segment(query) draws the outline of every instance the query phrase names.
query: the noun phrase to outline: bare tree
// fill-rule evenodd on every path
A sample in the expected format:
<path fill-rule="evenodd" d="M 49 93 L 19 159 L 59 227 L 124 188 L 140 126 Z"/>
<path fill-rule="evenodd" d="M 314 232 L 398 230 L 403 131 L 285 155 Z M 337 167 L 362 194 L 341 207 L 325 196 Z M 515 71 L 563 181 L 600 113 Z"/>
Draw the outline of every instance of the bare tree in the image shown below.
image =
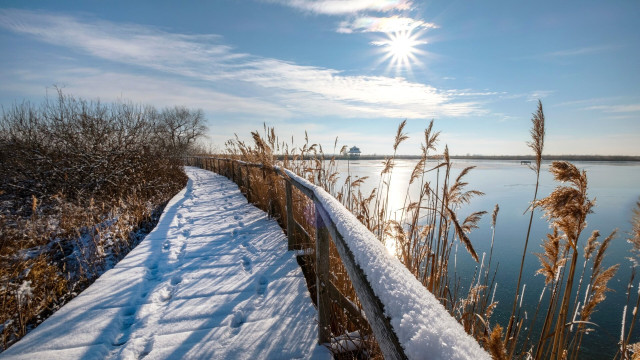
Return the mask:
<path fill-rule="evenodd" d="M 183 106 L 177 106 L 165 109 L 159 114 L 157 126 L 157 135 L 160 141 L 164 143 L 172 152 L 179 154 L 187 152 L 197 139 L 203 136 L 207 129 L 203 112 L 201 109 L 195 110 L 191 110 Z"/>

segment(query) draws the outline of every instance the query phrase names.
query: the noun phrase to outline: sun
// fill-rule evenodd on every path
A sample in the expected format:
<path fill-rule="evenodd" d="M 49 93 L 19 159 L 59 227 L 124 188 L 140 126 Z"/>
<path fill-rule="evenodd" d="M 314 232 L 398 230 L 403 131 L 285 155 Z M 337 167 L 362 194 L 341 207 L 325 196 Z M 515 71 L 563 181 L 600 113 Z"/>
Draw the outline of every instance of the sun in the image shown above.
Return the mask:
<path fill-rule="evenodd" d="M 409 37 L 406 33 L 397 34 L 391 35 L 387 51 L 389 52 L 394 59 L 407 59 L 413 55 L 416 50 L 414 40 Z"/>
<path fill-rule="evenodd" d="M 387 39 L 375 42 L 375 44 L 381 46 L 384 53 L 381 63 L 388 61 L 388 70 L 395 69 L 396 73 L 400 73 L 404 71 L 411 71 L 412 66 L 422 64 L 417 56 L 423 53 L 418 47 L 419 45 L 426 44 L 425 40 L 420 39 L 420 33 L 415 34 L 410 30 L 387 34 Z"/>

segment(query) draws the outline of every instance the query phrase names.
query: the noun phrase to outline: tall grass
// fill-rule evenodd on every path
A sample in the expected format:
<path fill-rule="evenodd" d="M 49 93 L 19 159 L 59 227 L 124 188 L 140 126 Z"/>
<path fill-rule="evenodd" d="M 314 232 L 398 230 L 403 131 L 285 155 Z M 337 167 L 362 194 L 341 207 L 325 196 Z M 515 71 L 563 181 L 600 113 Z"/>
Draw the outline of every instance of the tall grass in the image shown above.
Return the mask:
<path fill-rule="evenodd" d="M 631 222 L 632 228 L 627 240 L 632 245 L 632 256 L 627 259 L 631 261 L 632 270 L 627 288 L 626 299 L 622 315 L 621 330 L 619 341 L 619 351 L 615 358 L 626 359 L 637 359 L 640 355 L 640 341 L 632 343 L 632 336 L 635 324 L 638 320 L 638 309 L 640 306 L 640 283 L 636 285 L 637 289 L 635 294 L 632 293 L 633 286 L 640 256 L 640 201 L 637 201 L 632 216 Z M 631 305 L 633 305 L 630 312 L 628 311 Z M 635 296 L 635 302 L 631 302 Z M 631 321 L 627 321 L 629 316 Z"/>
<path fill-rule="evenodd" d="M 392 155 L 383 161 L 377 187 L 365 194 L 362 190 L 363 178 L 353 178 L 351 173 L 339 175 L 335 157 L 326 156 L 319 144 L 309 144 L 308 135 L 302 147 L 279 141 L 273 128 L 264 128 L 263 135 L 252 133 L 253 144 L 246 144 L 237 138 L 227 143 L 227 156 L 247 162 L 264 164 L 262 170 L 249 168 L 251 187 L 244 190 L 256 204 L 270 212 L 285 227 L 283 180 L 267 169 L 284 166 L 334 195 L 382 242 L 395 251 L 397 257 L 445 307 L 496 359 L 517 358 L 551 358 L 558 359 L 579 358 L 584 335 L 593 331 L 592 314 L 606 298 L 607 285 L 620 265 L 605 267 L 603 260 L 610 244 L 617 234 L 615 230 L 600 243 L 600 233 L 596 230 L 587 238 L 582 234 L 595 203 L 588 195 L 588 180 L 586 172 L 565 161 L 554 161 L 548 168 L 559 184 L 548 196 L 538 199 L 543 160 L 545 118 L 541 101 L 532 117 L 531 141 L 526 144 L 534 151 L 535 162 L 531 167 L 535 175 L 535 188 L 532 201 L 528 209 L 529 221 L 524 233 L 523 252 L 507 324 L 497 324 L 491 318 L 499 303 L 495 301 L 497 266 L 492 259 L 500 206 L 495 206 L 491 219 L 492 235 L 489 255 L 479 256 L 471 239 L 471 232 L 476 229 L 485 211 L 474 212 L 463 218 L 459 214 L 475 197 L 482 196 L 482 192 L 470 188 L 466 178 L 474 167 L 466 167 L 456 177 L 452 173 L 452 163 L 447 145 L 440 153 L 437 149 L 440 133 L 433 130 L 433 120 L 425 129 L 420 158 L 414 167 L 403 195 L 403 206 L 398 212 L 390 208 L 390 192 L 398 147 L 408 138 L 404 130 L 407 121 L 401 122 L 393 139 Z M 542 252 L 535 254 L 541 263 L 537 273 L 544 276 L 545 286 L 540 294 L 526 293 L 526 285 L 521 282 L 536 212 L 541 212 L 552 230 L 541 242 Z M 314 249 L 313 204 L 305 197 L 294 191 L 294 219 L 301 223 L 310 237 L 300 236 L 300 249 Z M 358 301 L 333 246 L 331 252 L 332 281 L 357 307 Z M 332 334 L 337 335 L 364 328 L 341 307 L 334 303 Z M 456 269 L 459 246 L 478 264 L 473 276 L 463 278 Z M 638 295 L 629 331 L 622 330 L 620 352 L 622 358 L 627 358 L 634 347 L 629 345 L 640 299 Z M 528 316 L 522 307 L 525 295 L 538 301 L 533 316 Z M 634 233 L 629 239 L 640 253 L 638 234 L 640 210 L 635 211 Z M 373 343 L 369 341 L 368 355 L 378 354 Z M 374 339 L 366 329 L 362 333 L 367 340 Z M 341 153 L 344 149 L 337 151 L 337 139 L 332 153 Z M 417 195 L 409 189 L 418 187 Z"/>

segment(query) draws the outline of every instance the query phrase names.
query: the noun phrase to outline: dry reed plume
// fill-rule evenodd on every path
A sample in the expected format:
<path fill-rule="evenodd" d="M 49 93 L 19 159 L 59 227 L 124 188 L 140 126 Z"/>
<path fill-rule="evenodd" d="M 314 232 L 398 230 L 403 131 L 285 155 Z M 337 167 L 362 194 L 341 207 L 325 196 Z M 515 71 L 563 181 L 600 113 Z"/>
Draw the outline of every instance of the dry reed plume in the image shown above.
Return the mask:
<path fill-rule="evenodd" d="M 408 137 L 404 130 L 407 121 L 400 122 L 393 143 L 393 154 L 382 162 L 378 186 L 366 194 L 361 191 L 364 178 L 353 178 L 348 169 L 340 185 L 336 157 L 325 157 L 321 146 L 309 143 L 307 134 L 302 148 L 278 141 L 273 128 L 264 128 L 264 137 L 257 132 L 252 133 L 254 145 L 248 145 L 238 139 L 227 142 L 227 153 L 224 157 L 262 165 L 261 169 L 219 161 L 205 165 L 232 178 L 240 171 L 237 181 L 251 200 L 286 226 L 283 181 L 270 170 L 277 166 L 284 166 L 334 195 L 382 242 L 394 250 L 398 258 L 446 308 L 496 359 L 519 358 L 577 359 L 580 353 L 583 336 L 593 330 L 592 316 L 610 289 L 606 286 L 618 269 L 618 265 L 603 268 L 603 260 L 616 230 L 599 243 L 600 232 L 596 231 L 581 245 L 581 236 L 596 201 L 589 199 L 587 174 L 568 162 L 553 162 L 549 168 L 555 180 L 562 183 L 545 198 L 538 199 L 545 135 L 545 118 L 541 101 L 532 117 L 531 141 L 526 144 L 534 151 L 535 161 L 531 167 L 536 177 L 536 185 L 529 211 L 529 220 L 524 239 L 524 247 L 510 314 L 505 327 L 492 323 L 491 317 L 498 304 L 495 300 L 497 267 L 492 262 L 499 208 L 496 204 L 491 217 L 492 234 L 489 255 L 478 256 L 469 235 L 478 225 L 485 211 L 473 212 L 462 220 L 458 215 L 460 210 L 483 192 L 470 189 L 466 178 L 474 167 L 466 167 L 454 178 L 448 146 L 438 155 L 437 148 L 440 133 L 433 130 L 433 120 L 425 130 L 420 159 L 411 171 L 401 209 L 391 209 L 389 198 L 398 149 Z M 522 279 L 535 211 L 543 212 L 553 231 L 541 242 L 542 253 L 536 254 L 540 262 L 539 274 L 543 275 L 545 285 L 539 297 L 533 317 L 527 317 L 522 305 L 526 286 Z M 361 330 L 355 338 L 364 347 L 362 351 L 372 357 L 380 356 L 375 347 L 375 340 L 366 327 L 339 304 L 335 303 L 331 330 L 334 335 Z M 303 234 L 297 231 L 298 247 L 311 255 L 314 249 L 313 204 L 294 189 L 294 219 L 303 225 Z M 331 249 L 331 275 L 336 287 L 357 307 L 358 300 L 333 245 Z M 456 250 L 459 243 L 478 265 L 467 286 L 463 286 L 456 264 Z M 629 345 L 640 299 L 638 295 L 630 329 L 621 336 L 621 358 L 629 358 L 638 345 Z M 633 233 L 629 240 L 640 255 L 640 202 L 634 214 Z M 314 268 L 312 255 L 305 271 L 312 272 Z M 307 276 L 314 300 L 315 284 Z M 418 188 L 417 195 L 409 190 L 411 186 Z"/>

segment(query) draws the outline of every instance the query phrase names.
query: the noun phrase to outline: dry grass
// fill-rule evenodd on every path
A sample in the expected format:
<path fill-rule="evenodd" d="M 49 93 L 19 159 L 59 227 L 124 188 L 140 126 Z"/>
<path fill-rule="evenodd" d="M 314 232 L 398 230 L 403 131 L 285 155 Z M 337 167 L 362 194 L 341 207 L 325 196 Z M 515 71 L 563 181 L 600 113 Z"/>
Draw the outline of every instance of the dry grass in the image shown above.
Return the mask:
<path fill-rule="evenodd" d="M 461 209 L 483 193 L 469 188 L 466 178 L 474 167 L 464 168 L 456 178 L 451 175 L 452 165 L 447 146 L 437 155 L 437 146 L 440 133 L 433 130 L 433 121 L 425 129 L 421 157 L 411 172 L 400 216 L 389 208 L 389 195 L 398 147 L 407 139 L 404 120 L 398 127 L 393 143 L 393 155 L 383 161 L 377 186 L 369 193 L 362 193 L 361 188 L 364 179 L 354 179 L 348 171 L 344 176 L 344 183 L 340 184 L 335 158 L 327 158 L 319 144 L 309 144 L 307 135 L 302 147 L 279 141 L 273 128 L 264 128 L 264 134 L 252 133 L 254 144 L 248 145 L 237 139 L 228 142 L 225 157 L 263 165 L 262 169 L 247 168 L 249 187 L 246 179 L 237 181 L 253 202 L 273 216 L 286 228 L 284 183 L 271 169 L 275 166 L 284 166 L 334 195 L 382 242 L 395 249 L 398 258 L 446 308 L 496 359 L 517 358 L 578 358 L 584 334 L 593 331 L 591 316 L 610 290 L 607 285 L 620 265 L 604 268 L 602 264 L 608 247 L 617 232 L 612 232 L 602 243 L 598 242 L 599 232 L 594 231 L 583 246 L 581 238 L 588 217 L 596 203 L 588 197 L 588 175 L 569 162 L 555 162 L 549 167 L 556 181 L 561 183 L 550 195 L 542 199 L 537 198 L 543 158 L 545 119 L 541 102 L 532 117 L 531 140 L 528 144 L 535 153 L 536 161 L 531 167 L 536 176 L 536 185 L 531 205 L 517 287 L 514 292 L 511 314 L 505 327 L 493 325 L 491 317 L 497 305 L 493 298 L 497 285 L 495 281 L 497 269 L 491 264 L 499 209 L 497 204 L 492 214 L 491 225 L 493 229 L 489 256 L 480 258 L 469 235 L 486 212 L 475 212 L 462 219 L 458 215 Z M 544 276 L 545 286 L 541 294 L 529 294 L 539 299 L 534 315 L 527 318 L 522 306 L 526 285 L 521 282 L 535 211 L 542 210 L 553 231 L 541 242 L 542 253 L 536 255 L 540 261 L 539 273 Z M 371 332 L 338 304 L 333 303 L 331 333 L 336 336 L 357 330 L 367 340 L 363 351 L 370 357 L 381 357 Z M 310 237 L 296 233 L 299 249 L 308 249 L 305 254 L 314 254 L 313 203 L 294 189 L 294 220 L 302 225 Z M 357 307 L 359 303 L 336 251 L 331 246 L 331 277 L 337 288 Z M 461 277 L 457 274 L 455 255 L 459 243 L 479 266 L 467 285 L 463 286 Z M 636 254 L 640 253 L 640 202 L 634 216 L 633 231 L 629 241 L 634 244 Z M 628 345 L 633 326 L 624 337 L 624 323 L 621 347 L 624 358 L 629 358 L 636 347 Z M 231 177 L 230 162 L 207 163 L 209 168 Z M 315 289 L 315 275 L 307 278 L 313 298 Z M 640 302 L 639 294 L 633 313 L 633 325 Z M 305 272 L 313 272 L 314 267 L 312 256 Z M 410 186 L 418 187 L 418 196 L 409 191 Z M 580 256 L 583 260 L 581 266 L 577 263 Z"/>
<path fill-rule="evenodd" d="M 185 120 L 183 111 L 177 118 L 168 119 L 180 108 L 159 112 L 152 108 L 124 103 L 106 105 L 74 98 L 58 91 L 58 96 L 37 106 L 25 102 L 4 110 L 0 122 L 0 245 L 0 319 L 3 349 L 16 341 L 91 283 L 95 278 L 122 258 L 154 225 L 165 203 L 185 185 L 187 179 L 180 160 L 172 156 L 185 143 L 166 137 L 165 129 L 156 128 L 160 124 L 176 124 L 168 120 Z"/>
<path fill-rule="evenodd" d="M 632 270 L 630 278 L 628 283 L 626 295 L 626 303 L 623 311 L 620 337 L 619 344 L 619 351 L 615 358 L 626 359 L 640 359 L 640 342 L 631 343 L 631 339 L 635 325 L 638 320 L 637 316 L 640 305 L 640 284 L 636 285 L 638 289 L 635 295 L 635 303 L 631 303 L 632 297 L 632 290 L 638 265 L 638 261 L 640 257 L 640 201 L 636 201 L 636 206 L 633 210 L 631 222 L 632 227 L 627 239 L 628 243 L 632 245 L 632 253 L 634 256 L 628 258 L 631 262 Z M 632 305 L 634 306 L 630 312 L 632 318 L 627 322 L 628 308 Z"/>

